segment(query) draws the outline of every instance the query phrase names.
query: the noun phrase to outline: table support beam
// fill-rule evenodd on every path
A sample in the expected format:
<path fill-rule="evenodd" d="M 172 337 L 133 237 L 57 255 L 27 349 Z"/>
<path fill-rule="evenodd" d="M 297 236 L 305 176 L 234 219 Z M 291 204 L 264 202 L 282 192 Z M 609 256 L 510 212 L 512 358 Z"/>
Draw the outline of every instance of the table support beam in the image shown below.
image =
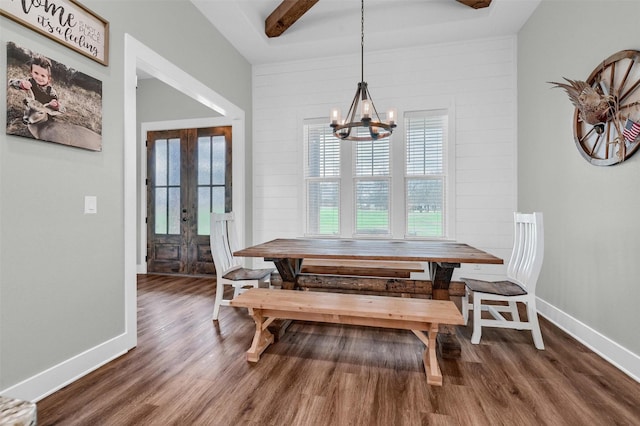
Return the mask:
<path fill-rule="evenodd" d="M 437 300 L 449 300 L 450 297 L 449 288 L 454 269 L 460 267 L 460 263 L 429 262 L 430 275 L 432 282 L 432 299 Z M 443 359 L 456 359 L 461 357 L 461 347 L 460 343 L 457 339 L 455 326 L 442 325 L 438 334 L 437 341 L 438 350 Z"/>

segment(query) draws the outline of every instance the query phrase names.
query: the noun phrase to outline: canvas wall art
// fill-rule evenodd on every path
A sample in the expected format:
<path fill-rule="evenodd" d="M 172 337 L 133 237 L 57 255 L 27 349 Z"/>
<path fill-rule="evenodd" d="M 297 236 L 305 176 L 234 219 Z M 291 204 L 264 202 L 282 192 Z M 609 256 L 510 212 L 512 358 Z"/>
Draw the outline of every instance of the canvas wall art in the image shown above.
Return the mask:
<path fill-rule="evenodd" d="M 26 48 L 18 46 L 12 42 L 7 42 L 7 120 L 6 133 L 8 134 L 96 151 L 102 151 L 102 82 L 96 79 Z"/>

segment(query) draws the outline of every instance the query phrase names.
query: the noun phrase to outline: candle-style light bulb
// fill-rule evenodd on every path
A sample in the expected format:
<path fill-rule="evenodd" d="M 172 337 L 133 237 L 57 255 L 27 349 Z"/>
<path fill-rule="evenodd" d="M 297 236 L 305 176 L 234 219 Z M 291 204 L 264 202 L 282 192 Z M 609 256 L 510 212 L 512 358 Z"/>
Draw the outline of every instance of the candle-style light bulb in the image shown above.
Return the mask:
<path fill-rule="evenodd" d="M 330 121 L 332 125 L 336 125 L 340 122 L 341 118 L 341 112 L 339 108 L 334 108 L 331 110 L 330 117 Z"/>
<path fill-rule="evenodd" d="M 396 109 L 390 109 L 388 112 L 388 120 L 390 125 L 394 125 L 396 121 L 397 117 L 396 119 L 397 114 L 395 110 Z"/>
<path fill-rule="evenodd" d="M 371 110 L 371 103 L 369 99 L 363 99 L 362 102 L 362 118 L 370 118 Z"/>

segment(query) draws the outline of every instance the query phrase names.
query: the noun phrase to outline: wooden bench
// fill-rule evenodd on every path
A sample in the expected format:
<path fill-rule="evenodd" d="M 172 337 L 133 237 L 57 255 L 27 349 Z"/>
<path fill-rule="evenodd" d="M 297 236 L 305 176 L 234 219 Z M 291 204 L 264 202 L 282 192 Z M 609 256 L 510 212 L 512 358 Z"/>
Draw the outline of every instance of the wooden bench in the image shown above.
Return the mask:
<path fill-rule="evenodd" d="M 303 260 L 300 272 L 304 274 L 339 275 L 402 278 L 407 279 L 425 274 L 427 267 L 420 262 L 396 261 L 359 260 L 337 259 L 327 259 L 309 258 Z"/>
<path fill-rule="evenodd" d="M 436 350 L 436 338 L 440 324 L 463 325 L 463 317 L 453 302 L 449 301 L 365 295 L 251 288 L 231 301 L 232 306 L 248 308 L 256 324 L 256 329 L 251 346 L 247 353 L 247 360 L 256 363 L 266 348 L 275 341 L 268 327 L 275 319 L 301 320 L 410 330 L 427 346 L 422 357 L 429 385 L 442 385 L 442 375 L 437 361 Z"/>

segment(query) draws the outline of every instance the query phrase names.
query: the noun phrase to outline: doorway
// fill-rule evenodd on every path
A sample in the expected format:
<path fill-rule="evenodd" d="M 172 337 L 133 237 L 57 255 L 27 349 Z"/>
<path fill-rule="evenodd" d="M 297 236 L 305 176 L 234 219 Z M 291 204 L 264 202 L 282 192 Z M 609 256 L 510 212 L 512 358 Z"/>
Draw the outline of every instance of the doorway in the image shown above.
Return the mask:
<path fill-rule="evenodd" d="M 147 266 L 148 272 L 198 275 L 215 273 L 209 242 L 211 212 L 222 213 L 232 210 L 232 131 L 230 126 L 154 131 L 147 132 Z"/>

